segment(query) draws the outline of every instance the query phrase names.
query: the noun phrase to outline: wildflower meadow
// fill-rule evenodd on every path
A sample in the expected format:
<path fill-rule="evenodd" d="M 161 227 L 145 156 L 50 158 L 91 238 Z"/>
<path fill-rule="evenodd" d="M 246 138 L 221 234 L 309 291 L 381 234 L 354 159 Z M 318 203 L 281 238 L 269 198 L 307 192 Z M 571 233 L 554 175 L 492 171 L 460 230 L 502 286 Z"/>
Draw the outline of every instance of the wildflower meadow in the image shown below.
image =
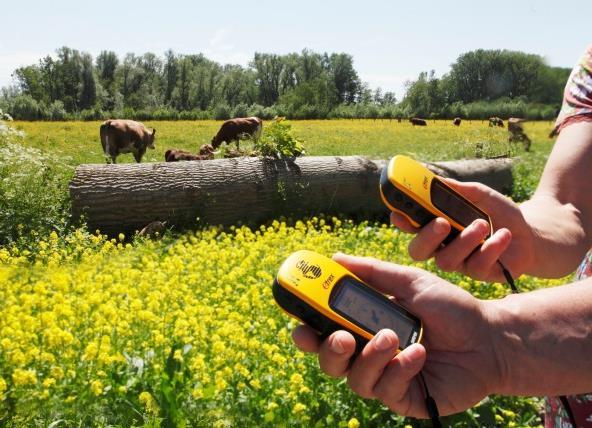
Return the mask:
<path fill-rule="evenodd" d="M 310 426 L 321 427 L 427 427 L 430 423 L 395 415 L 377 401 L 361 399 L 350 391 L 344 380 L 327 378 L 319 369 L 316 357 L 297 351 L 289 335 L 297 323 L 278 308 L 271 294 L 271 284 L 283 259 L 297 249 L 311 249 L 328 256 L 337 251 L 378 258 L 434 271 L 480 298 L 499 298 L 510 292 L 505 285 L 475 281 L 458 274 L 440 272 L 432 262 L 413 262 L 406 251 L 411 237 L 382 222 L 319 216 L 306 219 L 277 219 L 264 225 L 221 227 L 206 226 L 194 231 L 167 231 L 157 240 L 122 235 L 109 237 L 68 220 L 67 182 L 73 166 L 96 154 L 89 149 L 75 149 L 66 157 L 67 140 L 44 145 L 43 123 L 19 123 L 12 126 L 25 134 L 0 138 L 0 196 L 3 202 L 0 254 L 0 426 L 67 427 L 79 426 L 208 427 Z M 535 397 L 521 398 L 491 396 L 467 412 L 443 418 L 447 426 L 541 426 L 541 400 Z M 343 140 L 346 149 L 383 157 L 386 151 L 419 153 L 430 142 L 409 126 L 399 135 L 409 140 L 404 147 L 383 135 L 376 152 L 364 152 L 365 139 L 355 140 L 363 126 L 373 130 L 372 121 L 352 121 Z M 526 161 L 517 170 L 516 195 L 531 193 L 551 143 L 542 138 L 547 126 L 537 124 L 533 154 L 519 154 Z M 339 154 L 320 146 L 325 131 L 330 144 L 337 144 L 326 122 L 295 122 L 294 129 L 308 142 L 307 151 L 317 154 Z M 524 277 L 518 280 L 522 289 L 552 286 L 563 282 Z M 433 144 L 427 156 L 453 158 L 450 146 Z M 479 125 L 468 127 L 463 151 L 479 138 L 470 135 Z M 65 126 L 86 130 L 84 123 L 51 124 L 46 127 Z M 31 204 L 18 204 L 25 195 L 46 195 L 45 199 L 31 197 Z M 462 132 L 441 126 L 436 132 Z M 13 155 L 21 164 L 7 162 Z M 100 148 L 96 136 L 92 150 Z"/>

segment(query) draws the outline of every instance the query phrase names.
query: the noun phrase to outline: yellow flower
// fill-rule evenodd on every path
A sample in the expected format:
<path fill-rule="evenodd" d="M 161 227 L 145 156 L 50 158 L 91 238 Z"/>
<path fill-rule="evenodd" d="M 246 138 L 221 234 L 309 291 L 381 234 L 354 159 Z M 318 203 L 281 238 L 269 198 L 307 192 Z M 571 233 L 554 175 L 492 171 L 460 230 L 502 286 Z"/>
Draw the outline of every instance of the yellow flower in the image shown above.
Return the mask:
<path fill-rule="evenodd" d="M 42 387 L 49 388 L 55 384 L 56 383 L 56 379 L 50 377 L 45 379 L 44 380 L 42 384 L 44 386 Z"/>
<path fill-rule="evenodd" d="M 176 349 L 173 356 L 173 359 L 181 363 L 182 363 L 184 359 L 183 358 L 183 354 L 181 349 Z"/>
<path fill-rule="evenodd" d="M 13 383 L 17 386 L 33 385 L 37 383 L 37 379 L 35 370 L 30 370 L 14 369 L 12 376 Z"/>
<path fill-rule="evenodd" d="M 143 391 L 139 396 L 139 401 L 143 404 L 145 405 L 146 410 L 150 413 L 155 415 L 159 413 L 159 407 L 156 401 L 150 393 L 146 391 Z"/>
<path fill-rule="evenodd" d="M 290 377 L 290 382 L 292 386 L 292 387 L 296 388 L 302 385 L 303 383 L 303 378 L 301 374 L 295 373 Z"/>
<path fill-rule="evenodd" d="M 360 424 L 360 422 L 354 417 L 349 420 L 347 426 L 349 428 L 359 428 Z"/>
<path fill-rule="evenodd" d="M 296 403 L 293 408 L 293 413 L 299 413 L 304 412 L 307 408 L 307 406 L 301 403 Z"/>
<path fill-rule="evenodd" d="M 7 390 L 7 385 L 5 380 L 1 377 L 0 378 L 0 400 L 2 400 L 4 392 Z"/>
<path fill-rule="evenodd" d="M 91 386 L 90 387 L 91 391 L 97 396 L 101 395 L 103 392 L 103 385 L 101 381 L 99 380 L 95 380 L 91 382 Z"/>

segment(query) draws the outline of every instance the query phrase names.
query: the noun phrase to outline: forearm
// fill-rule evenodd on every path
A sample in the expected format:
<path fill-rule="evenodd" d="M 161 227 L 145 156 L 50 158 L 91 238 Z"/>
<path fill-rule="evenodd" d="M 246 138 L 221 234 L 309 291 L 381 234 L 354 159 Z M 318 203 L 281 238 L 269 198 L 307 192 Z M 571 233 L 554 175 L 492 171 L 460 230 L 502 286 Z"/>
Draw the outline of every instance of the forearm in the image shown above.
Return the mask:
<path fill-rule="evenodd" d="M 560 277 L 574 271 L 582 257 L 592 244 L 592 175 L 591 171 L 592 159 L 592 122 L 581 122 L 566 127 L 559 136 L 547 162 L 538 187 L 532 199 L 519 206 L 532 232 L 533 240 L 534 262 L 526 273 L 548 277 Z"/>
<path fill-rule="evenodd" d="M 531 228 L 533 247 L 533 262 L 525 273 L 530 275 L 549 278 L 558 278 L 569 274 L 574 271 L 581 261 L 583 256 L 592 244 L 590 237 L 586 230 L 586 220 L 580 210 L 571 203 L 563 203 L 555 198 L 554 195 L 538 192 L 532 199 L 520 205 L 521 210 L 527 223 Z"/>
<path fill-rule="evenodd" d="M 592 313 L 592 278 L 568 285 L 508 296 L 504 299 L 484 302 L 485 312 L 492 326 L 491 333 L 491 340 L 501 376 L 493 393 L 512 395 L 559 395 L 583 393 L 592 391 Z"/>

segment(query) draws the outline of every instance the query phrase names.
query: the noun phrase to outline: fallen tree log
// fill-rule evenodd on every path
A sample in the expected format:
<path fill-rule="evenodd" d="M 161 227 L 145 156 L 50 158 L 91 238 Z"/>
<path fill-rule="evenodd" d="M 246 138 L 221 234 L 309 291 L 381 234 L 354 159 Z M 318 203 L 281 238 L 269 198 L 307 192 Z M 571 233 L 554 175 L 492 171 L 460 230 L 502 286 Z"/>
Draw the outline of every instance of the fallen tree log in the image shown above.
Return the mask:
<path fill-rule="evenodd" d="M 83 164 L 78 167 L 70 184 L 70 193 L 74 218 L 84 217 L 91 231 L 97 229 L 109 234 L 139 230 L 153 221 L 167 221 L 167 225 L 189 227 L 197 224 L 231 225 L 239 223 L 256 224 L 282 216 L 300 217 L 320 214 L 373 215 L 386 212 L 378 191 L 380 171 L 387 163 L 383 160 L 371 160 L 358 156 L 305 157 L 288 160 L 249 158 L 224 159 L 170 163 L 124 164 Z M 437 174 L 465 181 L 480 181 L 502 192 L 510 191 L 512 184 L 511 159 L 490 160 L 468 160 L 427 164 Z"/>

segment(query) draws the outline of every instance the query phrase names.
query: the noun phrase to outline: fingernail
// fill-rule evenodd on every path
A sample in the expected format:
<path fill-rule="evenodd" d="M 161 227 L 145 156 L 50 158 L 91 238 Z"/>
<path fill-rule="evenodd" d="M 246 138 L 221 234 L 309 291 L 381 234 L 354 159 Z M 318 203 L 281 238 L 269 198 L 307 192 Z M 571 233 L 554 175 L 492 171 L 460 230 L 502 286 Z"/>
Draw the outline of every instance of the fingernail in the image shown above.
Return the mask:
<path fill-rule="evenodd" d="M 391 334 L 386 331 L 382 330 L 375 336 L 375 346 L 377 350 L 381 351 L 385 351 L 394 348 L 394 342 Z"/>
<path fill-rule="evenodd" d="M 433 229 L 436 234 L 443 234 L 447 232 L 448 230 L 447 224 L 442 220 L 437 220 L 434 222 Z"/>
<path fill-rule="evenodd" d="M 332 351 L 335 353 L 339 354 L 343 354 L 345 351 L 345 350 L 342 343 L 341 342 L 338 338 L 334 337 L 331 342 L 330 346 Z"/>
<path fill-rule="evenodd" d="M 486 221 L 482 220 L 476 220 L 473 224 L 477 231 L 484 234 L 488 232 L 489 230 L 489 226 Z"/>

